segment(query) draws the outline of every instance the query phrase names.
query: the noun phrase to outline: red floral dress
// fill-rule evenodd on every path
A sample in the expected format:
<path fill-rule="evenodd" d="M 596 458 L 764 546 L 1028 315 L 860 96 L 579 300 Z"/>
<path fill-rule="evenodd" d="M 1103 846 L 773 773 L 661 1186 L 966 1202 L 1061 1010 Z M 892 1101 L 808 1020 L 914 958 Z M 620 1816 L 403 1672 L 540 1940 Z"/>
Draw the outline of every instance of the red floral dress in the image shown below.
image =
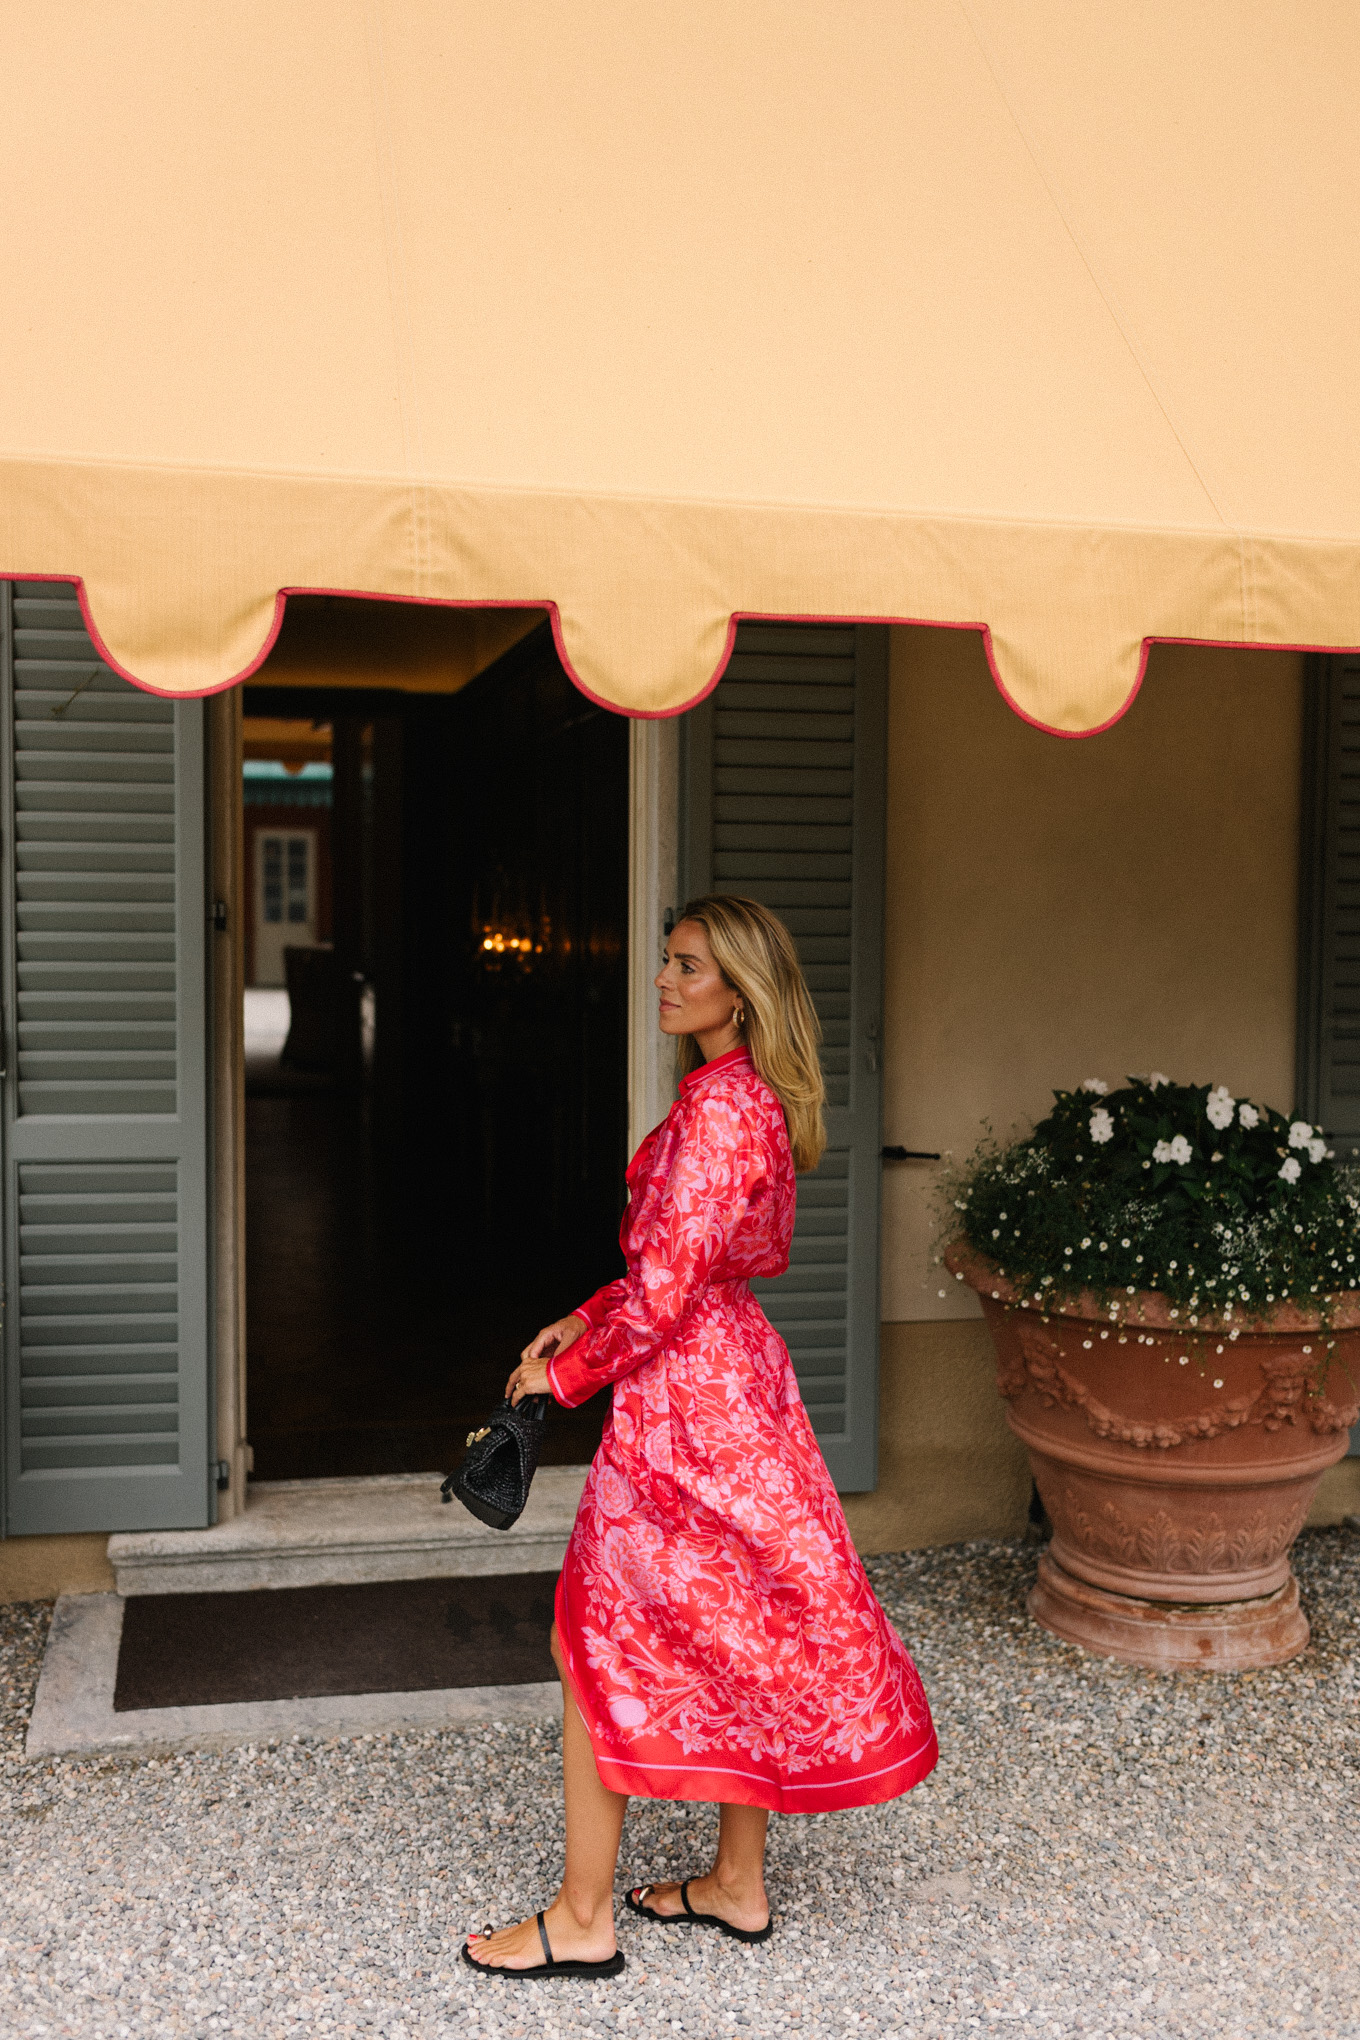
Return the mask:
<path fill-rule="evenodd" d="M 620 1237 L 629 1272 L 579 1307 L 589 1329 L 547 1367 L 555 1399 L 571 1408 L 612 1382 L 612 1411 L 586 1482 L 557 1590 L 556 1621 L 568 1671 L 605 1785 L 618 1793 L 746 1804 L 804 1814 L 885 1801 L 906 1792 L 934 1768 L 938 1744 L 917 1670 L 874 1597 L 807 1418 L 786 1348 L 750 1293 L 749 1279 L 786 1270 L 797 1189 L 782 1108 L 741 1048 L 689 1075 L 667 1119 L 644 1141 L 627 1172 L 631 1196 Z"/>

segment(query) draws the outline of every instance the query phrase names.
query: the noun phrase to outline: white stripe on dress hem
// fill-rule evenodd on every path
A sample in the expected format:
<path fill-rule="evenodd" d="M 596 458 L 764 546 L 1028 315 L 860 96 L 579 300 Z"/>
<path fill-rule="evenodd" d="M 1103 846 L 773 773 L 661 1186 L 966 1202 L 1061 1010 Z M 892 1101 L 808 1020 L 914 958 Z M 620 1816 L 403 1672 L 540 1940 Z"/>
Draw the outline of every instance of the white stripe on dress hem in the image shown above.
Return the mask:
<path fill-rule="evenodd" d="M 608 1754 L 603 1760 L 617 1768 L 632 1768 L 644 1773 L 680 1772 L 747 1779 L 764 1783 L 772 1782 L 767 1773 L 742 1771 L 730 1767 L 704 1766 L 668 1763 L 646 1764 Z M 834 1789 L 836 1785 L 861 1779 L 870 1780 L 905 1768 L 929 1746 L 929 1735 L 907 1757 L 873 1771 L 856 1771 L 838 1778 L 800 1783 L 780 1783 L 779 1790 L 786 1792 Z"/>

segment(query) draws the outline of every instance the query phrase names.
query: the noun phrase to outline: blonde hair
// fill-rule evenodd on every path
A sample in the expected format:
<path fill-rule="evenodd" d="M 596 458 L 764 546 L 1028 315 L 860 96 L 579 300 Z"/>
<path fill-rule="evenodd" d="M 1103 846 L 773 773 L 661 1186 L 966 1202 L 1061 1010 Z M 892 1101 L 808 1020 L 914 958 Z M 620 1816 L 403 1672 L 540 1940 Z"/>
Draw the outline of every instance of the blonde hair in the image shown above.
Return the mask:
<path fill-rule="evenodd" d="M 793 940 L 783 922 L 761 904 L 745 897 L 717 894 L 687 902 L 676 921 L 693 921 L 704 929 L 713 958 L 725 982 L 738 994 L 745 1014 L 739 1031 L 757 1072 L 778 1096 L 784 1112 L 796 1171 L 816 1169 L 826 1145 L 824 1117 L 825 1087 L 818 1051 L 822 1030 L 801 970 Z M 677 1061 L 682 1078 L 702 1066 L 703 1058 L 693 1035 L 684 1035 L 677 1043 Z"/>

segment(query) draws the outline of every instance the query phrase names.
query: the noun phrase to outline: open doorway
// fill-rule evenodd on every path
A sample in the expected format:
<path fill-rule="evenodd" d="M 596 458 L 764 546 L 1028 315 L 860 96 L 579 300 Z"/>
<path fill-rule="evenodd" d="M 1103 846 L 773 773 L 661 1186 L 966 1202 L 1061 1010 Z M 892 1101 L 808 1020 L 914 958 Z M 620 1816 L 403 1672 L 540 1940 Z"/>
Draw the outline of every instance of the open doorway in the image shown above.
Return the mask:
<path fill-rule="evenodd" d="M 276 1480 L 428 1471 L 456 1464 L 469 1428 L 486 1414 L 531 1332 L 622 1270 L 617 1243 L 626 1137 L 628 724 L 579 696 L 542 627 L 457 691 L 267 683 L 270 667 L 245 691 L 246 1117 L 248 1395 L 255 1478 Z M 604 1412 L 604 1397 L 550 1422 L 545 1459 L 570 1464 L 594 1452 Z"/>

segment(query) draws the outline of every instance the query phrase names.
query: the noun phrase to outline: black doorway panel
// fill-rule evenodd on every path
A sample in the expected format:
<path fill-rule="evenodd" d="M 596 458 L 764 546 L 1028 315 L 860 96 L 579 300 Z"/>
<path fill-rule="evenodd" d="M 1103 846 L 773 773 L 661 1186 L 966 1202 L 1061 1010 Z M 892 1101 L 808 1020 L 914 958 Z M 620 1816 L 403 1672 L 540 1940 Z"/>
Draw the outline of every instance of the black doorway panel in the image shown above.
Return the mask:
<path fill-rule="evenodd" d="M 520 645 L 456 697 L 248 689 L 247 714 L 329 716 L 362 722 L 370 774 L 362 845 L 347 861 L 336 815 L 336 942 L 346 924 L 345 884 L 352 884 L 349 946 L 376 987 L 377 1043 L 367 1072 L 350 1057 L 331 1082 L 247 1097 L 247 1297 L 250 1433 L 257 1479 L 301 1478 L 420 1471 L 451 1466 L 532 1332 L 622 1270 L 617 1241 L 625 1162 L 628 723 L 587 703 L 566 678 L 546 629 Z M 595 1450 L 606 1398 L 553 1415 L 544 1452 L 548 1463 L 579 1463 Z M 485 950 L 486 928 L 529 949 Z"/>

